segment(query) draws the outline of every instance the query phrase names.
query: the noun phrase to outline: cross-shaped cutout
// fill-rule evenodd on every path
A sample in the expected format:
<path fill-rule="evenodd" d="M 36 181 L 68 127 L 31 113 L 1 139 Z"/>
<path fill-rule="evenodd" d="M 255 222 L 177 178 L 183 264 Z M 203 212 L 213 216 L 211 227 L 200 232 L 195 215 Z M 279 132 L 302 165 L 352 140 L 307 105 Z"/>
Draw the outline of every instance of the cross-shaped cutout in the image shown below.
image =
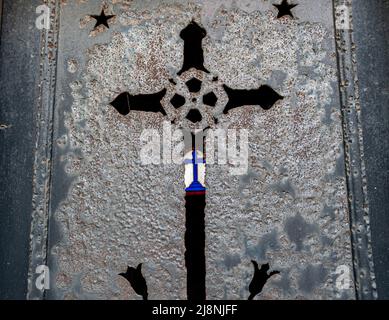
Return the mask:
<path fill-rule="evenodd" d="M 192 141 L 192 159 L 186 162 L 193 165 L 193 181 L 186 190 L 186 224 L 185 243 L 186 247 L 185 258 L 187 273 L 187 288 L 188 300 L 205 300 L 206 296 L 205 279 L 205 211 L 205 196 L 206 188 L 198 181 L 198 163 L 205 163 L 205 159 L 198 160 L 199 152 L 205 150 L 204 141 L 202 146 L 197 146 L 195 141 Z M 179 34 L 184 41 L 184 60 L 182 68 L 177 74 L 179 78 L 186 79 L 185 74 L 195 70 L 207 74 L 211 73 L 204 66 L 204 60 L 202 44 L 202 39 L 207 35 L 206 31 L 192 20 L 187 27 Z M 265 110 L 269 110 L 277 101 L 284 98 L 269 86 L 263 85 L 256 89 L 233 89 L 224 84 L 222 87 L 228 98 L 228 103 L 224 106 L 223 113 L 226 114 L 233 109 L 250 105 L 259 105 Z M 127 92 L 122 93 L 110 104 L 122 115 L 127 115 L 131 110 L 137 111 L 161 113 L 164 117 L 168 115 L 161 102 L 167 93 L 167 88 L 153 94 L 140 94 L 134 95 Z M 196 77 L 185 81 L 191 99 L 185 98 L 176 92 L 170 102 L 174 108 L 179 110 L 191 103 L 192 107 L 186 116 L 190 122 L 195 123 L 201 122 L 202 118 L 201 114 L 202 108 L 193 107 L 193 103 L 202 103 L 212 108 L 216 105 L 218 98 L 214 91 L 209 91 L 202 97 L 192 96 L 197 95 L 205 84 Z M 214 113 L 215 125 L 220 114 Z M 169 81 L 173 86 L 177 86 L 177 82 L 171 79 Z M 219 77 L 213 77 L 212 83 L 219 81 Z M 192 134 L 192 140 L 196 135 Z"/>

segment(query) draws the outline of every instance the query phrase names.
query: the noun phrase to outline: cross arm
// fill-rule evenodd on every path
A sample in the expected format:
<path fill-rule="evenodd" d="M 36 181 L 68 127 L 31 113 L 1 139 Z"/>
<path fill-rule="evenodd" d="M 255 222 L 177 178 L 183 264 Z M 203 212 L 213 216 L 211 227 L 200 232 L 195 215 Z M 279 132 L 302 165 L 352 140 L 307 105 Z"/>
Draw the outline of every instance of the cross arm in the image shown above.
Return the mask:
<path fill-rule="evenodd" d="M 125 91 L 115 98 L 115 100 L 110 103 L 121 115 L 125 115 L 129 114 L 130 110 L 150 112 L 161 113 L 165 116 L 167 115 L 165 111 L 162 106 L 161 101 L 164 97 L 167 91 L 168 90 L 164 89 L 154 94 L 146 94 L 132 95 Z"/>
<path fill-rule="evenodd" d="M 280 95 L 269 86 L 265 85 L 261 86 L 257 89 L 246 90 L 238 89 L 233 89 L 224 84 L 224 89 L 229 99 L 227 104 L 224 109 L 223 113 L 227 114 L 229 110 L 243 106 L 250 105 L 260 105 L 263 109 L 268 110 L 279 100 L 284 98 Z"/>

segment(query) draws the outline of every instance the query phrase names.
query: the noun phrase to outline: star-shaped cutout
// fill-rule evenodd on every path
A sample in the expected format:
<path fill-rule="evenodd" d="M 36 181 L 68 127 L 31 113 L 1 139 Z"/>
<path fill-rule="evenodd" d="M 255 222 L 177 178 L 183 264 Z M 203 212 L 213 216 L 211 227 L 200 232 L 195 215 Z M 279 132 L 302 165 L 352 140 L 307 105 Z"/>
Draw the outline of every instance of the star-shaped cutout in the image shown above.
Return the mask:
<path fill-rule="evenodd" d="M 96 24 L 94 28 L 95 29 L 101 25 L 103 25 L 109 28 L 108 21 L 109 20 L 116 16 L 114 15 L 105 15 L 104 9 L 103 8 L 100 15 L 91 15 L 89 16 L 95 19 L 96 19 Z"/>
<path fill-rule="evenodd" d="M 296 4 L 290 4 L 289 5 L 288 0 L 282 0 L 281 4 L 273 4 L 278 10 L 279 11 L 277 17 L 278 18 L 288 15 L 293 18 L 294 18 L 293 13 L 292 15 L 291 9 L 292 9 L 298 5 Z"/>

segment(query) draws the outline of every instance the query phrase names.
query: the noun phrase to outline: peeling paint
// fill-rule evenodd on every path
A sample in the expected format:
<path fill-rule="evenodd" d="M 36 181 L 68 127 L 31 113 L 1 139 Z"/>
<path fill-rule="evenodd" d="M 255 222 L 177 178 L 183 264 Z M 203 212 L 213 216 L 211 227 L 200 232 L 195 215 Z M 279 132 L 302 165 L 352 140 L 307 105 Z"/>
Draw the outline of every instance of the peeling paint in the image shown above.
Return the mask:
<path fill-rule="evenodd" d="M 250 154 L 248 176 L 238 177 L 229 175 L 228 165 L 207 167 L 206 183 L 209 187 L 206 211 L 207 299 L 248 299 L 247 285 L 252 277 L 251 257 L 269 263 L 282 274 L 271 279 L 259 297 L 263 299 L 313 298 L 328 299 L 337 297 L 338 290 L 327 276 L 339 265 L 352 266 L 351 247 L 347 214 L 347 193 L 344 173 L 341 169 L 342 135 L 338 93 L 333 87 L 337 80 L 335 44 L 333 40 L 332 10 L 313 9 L 314 14 L 308 16 L 309 1 L 301 1 L 296 12 L 297 19 L 275 19 L 275 10 L 259 1 L 231 2 L 226 3 L 181 1 L 121 1 L 107 2 L 109 8 L 117 17 L 111 28 L 91 34 L 92 23 L 84 17 L 101 10 L 97 4 L 67 2 L 62 8 L 62 23 L 67 27 L 60 32 L 61 44 L 65 49 L 59 52 L 58 65 L 65 68 L 58 72 L 55 141 L 55 170 L 53 176 L 52 224 L 57 229 L 52 237 L 50 257 L 55 281 L 51 297 L 70 299 L 140 299 L 119 275 L 129 265 L 144 264 L 144 275 L 148 282 L 150 299 L 186 299 L 186 277 L 184 261 L 184 170 L 179 165 L 141 166 L 139 158 L 139 138 L 143 129 L 152 128 L 162 132 L 162 117 L 154 114 L 145 116 L 137 111 L 121 118 L 108 104 L 121 92 L 146 93 L 161 90 L 182 66 L 182 42 L 178 33 L 193 19 L 202 23 L 210 35 L 204 39 L 205 65 L 229 86 L 240 88 L 255 88 L 262 84 L 270 84 L 286 98 L 266 113 L 248 105 L 242 112 L 232 111 L 218 122 L 221 128 L 244 128 L 249 130 Z M 353 298 L 354 292 L 350 289 L 342 297 Z M 70 23 L 78 16 L 81 25 Z M 333 210 L 331 214 L 326 214 L 326 205 Z M 332 119 L 323 125 L 323 118 Z M 71 39 L 77 33 L 77 42 Z"/>

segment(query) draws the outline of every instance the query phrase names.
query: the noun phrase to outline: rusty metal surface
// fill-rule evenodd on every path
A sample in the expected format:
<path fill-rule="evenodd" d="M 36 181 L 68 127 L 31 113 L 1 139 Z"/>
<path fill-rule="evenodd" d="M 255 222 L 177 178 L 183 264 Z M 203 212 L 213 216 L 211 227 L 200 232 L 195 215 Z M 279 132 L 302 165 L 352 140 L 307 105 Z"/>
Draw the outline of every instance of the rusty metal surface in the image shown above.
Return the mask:
<path fill-rule="evenodd" d="M 241 178 L 230 176 L 224 168 L 216 166 L 208 170 L 207 177 L 210 186 L 207 207 L 208 292 L 211 298 L 245 299 L 252 274 L 250 259 L 269 263 L 276 270 L 280 270 L 281 274 L 270 281 L 261 296 L 262 299 L 310 299 L 353 298 L 353 290 L 338 292 L 335 283 L 335 270 L 340 265 L 352 266 L 347 213 L 346 192 L 343 168 L 342 137 L 337 88 L 335 50 L 332 30 L 321 23 L 285 20 L 281 22 L 274 19 L 274 14 L 269 13 L 258 16 L 236 11 L 225 15 L 225 41 L 220 44 L 217 57 L 222 74 L 232 75 L 233 70 L 238 70 L 231 84 L 239 87 L 255 79 L 268 83 L 285 97 L 276 107 L 266 113 L 258 113 L 248 107 L 243 114 L 234 113 L 220 123 L 226 126 L 249 129 L 250 143 L 249 173 Z M 254 69 L 251 65 L 257 58 L 259 63 Z M 326 18 L 331 21 L 332 15 L 328 9 Z M 242 39 L 247 40 L 244 46 L 238 46 Z M 236 21 L 237 27 L 226 21 Z M 248 22 L 239 26 L 239 21 Z"/>
<path fill-rule="evenodd" d="M 184 263 L 184 167 L 179 165 L 140 166 L 140 135 L 143 129 L 154 128 L 161 132 L 163 117 L 151 114 L 132 113 L 123 118 L 108 104 L 121 92 L 144 93 L 168 87 L 169 95 L 162 103 L 166 109 L 173 89 L 168 80 L 181 70 L 183 42 L 178 33 L 194 18 L 208 33 L 204 41 L 205 66 L 212 72 L 203 84 L 207 88 L 224 83 L 235 88 L 256 88 L 263 84 L 269 85 L 285 97 L 267 111 L 248 106 L 221 117 L 216 128 L 249 129 L 250 153 L 248 174 L 241 176 L 230 176 L 231 166 L 207 165 L 206 182 L 208 187 L 206 213 L 207 299 L 247 299 L 249 283 L 253 275 L 251 260 L 270 263 L 271 268 L 282 272 L 270 279 L 257 299 L 371 299 L 385 297 L 386 258 L 384 172 L 386 143 L 379 140 L 387 122 L 377 103 L 386 93 L 380 90 L 381 72 L 369 72 L 371 66 L 379 69 L 383 50 L 372 53 L 365 42 L 368 26 L 377 25 L 382 12 L 374 19 L 362 18 L 365 9 L 377 3 L 345 0 L 325 1 L 299 1 L 293 12 L 295 19 L 276 19 L 277 12 L 270 1 L 106 1 L 104 6 L 108 14 L 116 14 L 108 29 L 101 27 L 93 32 L 94 20 L 88 16 L 101 12 L 101 4 L 94 1 L 45 1 L 51 11 L 51 30 L 34 30 L 35 9 L 39 2 L 3 1 L 1 40 L 0 109 L 1 184 L 0 205 L 0 298 L 27 299 L 140 299 L 118 273 L 141 262 L 148 283 L 150 299 L 186 299 L 186 269 Z M 36 289 L 36 266 L 46 264 L 51 268 L 51 288 L 45 292 Z M 352 271 L 355 279 L 347 290 L 339 288 L 337 267 L 345 267 Z M 228 99 L 221 88 L 216 108 L 222 108 Z M 379 43 L 379 36 L 369 34 L 367 43 Z M 191 70 L 183 79 L 191 75 L 203 76 Z M 218 82 L 211 84 L 213 75 L 219 76 Z"/>
<path fill-rule="evenodd" d="M 266 83 L 285 97 L 270 110 L 264 113 L 252 107 L 245 107 L 242 112 L 232 112 L 221 118 L 218 128 L 248 128 L 250 145 L 249 172 L 243 176 L 230 176 L 228 166 L 208 166 L 206 178 L 208 188 L 206 213 L 207 299 L 247 299 L 253 259 L 281 272 L 267 283 L 259 299 L 347 299 L 376 297 L 369 234 L 369 224 L 362 178 L 364 173 L 350 174 L 363 169 L 363 154 L 357 142 L 360 136 L 346 110 L 358 111 L 357 104 L 348 98 L 355 93 L 352 65 L 352 43 L 346 42 L 351 33 L 342 22 L 344 16 L 334 15 L 343 2 L 301 0 L 293 11 L 296 19 L 285 18 L 277 20 L 275 8 L 267 1 L 105 1 L 106 13 L 118 15 L 110 22 L 110 29 L 100 28 L 93 32 L 94 21 L 88 15 L 100 13 L 101 4 L 94 1 L 49 1 L 55 28 L 42 36 L 42 73 L 51 75 L 44 78 L 42 121 L 38 127 L 38 152 L 36 156 L 36 173 L 45 173 L 34 180 L 34 210 L 32 226 L 29 299 L 45 297 L 33 287 L 35 264 L 48 263 L 51 271 L 51 289 L 44 294 L 46 299 L 140 299 L 118 273 L 142 262 L 149 289 L 149 299 L 186 299 L 186 272 L 184 262 L 184 168 L 176 165 L 142 166 L 139 159 L 140 135 L 144 128 L 153 128 L 162 131 L 162 115 L 131 113 L 126 117 L 119 116 L 109 104 L 121 92 L 143 93 L 161 91 L 182 66 L 182 41 L 178 34 L 193 18 L 209 32 L 203 43 L 206 67 L 213 72 L 227 85 L 238 88 L 254 88 Z M 339 265 L 354 270 L 357 280 L 346 290 L 335 285 Z M 352 144 L 347 142 L 350 132 L 354 136 Z M 365 238 L 356 236 L 361 227 Z"/>
<path fill-rule="evenodd" d="M 351 1 L 343 0 L 335 1 L 336 37 L 338 49 L 339 85 L 341 100 L 341 106 L 342 112 L 346 170 L 350 219 L 351 235 L 353 246 L 353 255 L 355 282 L 357 298 L 362 299 L 370 299 L 377 298 L 373 259 L 372 255 L 370 221 L 369 204 L 367 193 L 367 183 L 363 137 L 359 87 L 359 83 L 356 66 L 355 44 L 352 31 L 353 27 L 353 19 Z"/>
<path fill-rule="evenodd" d="M 207 202 L 207 297 L 211 299 L 246 299 L 251 272 L 250 259 L 267 262 L 281 271 L 281 276 L 270 281 L 261 299 L 282 298 L 353 298 L 353 289 L 339 292 L 335 285 L 335 270 L 340 265 L 352 266 L 351 252 L 347 214 L 347 197 L 343 169 L 341 120 L 338 100 L 335 51 L 331 2 L 327 0 L 327 10 L 315 11 L 319 19 L 296 9 L 297 20 L 275 20 L 270 5 L 262 3 L 249 8 L 226 2 L 223 6 L 169 1 L 148 3 L 135 1 L 130 3 L 118 1 L 107 6 L 107 12 L 118 14 L 109 30 L 90 31 L 92 27 L 88 14 L 99 12 L 99 4 L 68 2 L 61 4 L 56 104 L 54 163 L 51 215 L 50 261 L 55 287 L 49 293 L 48 298 L 137 298 L 126 282 L 116 275 L 126 267 L 143 261 L 151 299 L 185 299 L 185 269 L 183 261 L 183 170 L 177 166 L 139 167 L 139 138 L 142 128 L 161 129 L 162 117 L 134 114 L 122 119 L 107 105 L 117 94 L 126 90 L 137 93 L 162 89 L 167 79 L 180 69 L 182 57 L 181 43 L 178 34 L 192 18 L 202 23 L 209 33 L 204 42 L 207 68 L 216 71 L 225 84 L 236 87 L 253 87 L 266 82 L 287 97 L 268 113 L 255 112 L 248 106 L 242 114 L 231 113 L 219 122 L 221 127 L 249 128 L 250 144 L 250 167 L 248 176 L 240 177 L 229 176 L 227 168 L 214 166 L 207 170 L 207 183 L 210 187 Z M 311 1 L 300 1 L 299 8 L 313 6 Z"/>

